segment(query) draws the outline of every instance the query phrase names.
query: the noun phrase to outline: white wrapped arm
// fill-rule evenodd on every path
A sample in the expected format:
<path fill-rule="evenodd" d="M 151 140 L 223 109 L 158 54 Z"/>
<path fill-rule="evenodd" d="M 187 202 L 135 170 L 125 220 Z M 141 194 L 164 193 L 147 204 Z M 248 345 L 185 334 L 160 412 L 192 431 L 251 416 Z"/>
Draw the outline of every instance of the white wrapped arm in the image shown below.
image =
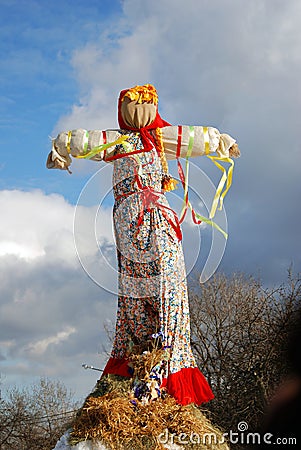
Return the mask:
<path fill-rule="evenodd" d="M 186 157 L 189 147 L 189 141 L 192 146 L 189 152 L 189 156 L 194 157 L 216 152 L 218 156 L 227 158 L 229 155 L 229 150 L 236 141 L 230 136 L 226 134 L 221 134 L 216 128 L 210 127 L 194 126 L 192 127 L 184 125 L 185 126 L 170 126 L 162 128 L 163 143 L 167 159 L 174 159 L 177 157 Z M 178 132 L 181 130 L 182 134 Z"/>
<path fill-rule="evenodd" d="M 59 133 L 57 137 L 52 140 L 52 149 L 47 158 L 46 167 L 49 169 L 55 168 L 68 171 L 72 161 L 71 156 L 76 158 L 81 157 L 89 152 L 96 147 L 100 146 L 107 143 L 113 142 L 120 136 L 120 132 L 117 130 L 108 130 L 104 131 L 98 130 L 92 130 L 88 131 L 83 129 L 76 129 L 71 131 L 66 131 Z M 90 158 L 91 160 L 99 161 L 103 160 L 104 155 L 104 151 L 101 151 Z M 109 148 L 107 155 L 109 155 L 114 152 L 115 146 Z"/>

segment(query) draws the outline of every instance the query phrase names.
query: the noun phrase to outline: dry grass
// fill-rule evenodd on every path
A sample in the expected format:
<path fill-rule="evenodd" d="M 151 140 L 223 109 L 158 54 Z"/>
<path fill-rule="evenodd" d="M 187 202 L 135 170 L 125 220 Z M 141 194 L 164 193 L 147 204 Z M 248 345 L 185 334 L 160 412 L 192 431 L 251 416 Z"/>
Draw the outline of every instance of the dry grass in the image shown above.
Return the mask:
<path fill-rule="evenodd" d="M 133 397 L 132 387 L 133 379 L 109 375 L 104 377 L 98 382 L 95 390 L 87 399 L 72 425 L 73 429 L 70 438 L 70 444 L 74 445 L 79 442 L 85 440 L 100 441 L 109 448 L 113 450 L 160 450 L 165 448 L 160 441 L 159 436 L 163 434 L 172 438 L 174 443 L 180 443 L 179 438 L 183 433 L 189 438 L 192 434 L 199 437 L 201 443 L 194 444 L 190 442 L 184 445 L 184 449 L 211 449 L 228 450 L 227 444 L 223 442 L 221 431 L 212 425 L 202 412 L 193 405 L 183 406 L 178 404 L 174 398 L 164 393 L 162 397 L 148 403 L 142 402 Z M 164 357 L 164 350 L 157 348 L 151 350 L 137 353 L 131 355 L 131 362 L 133 366 L 135 379 L 146 380 L 152 368 L 158 364 Z M 207 433 L 215 436 L 216 442 L 209 443 L 202 439 Z"/>
<path fill-rule="evenodd" d="M 176 403 L 175 399 L 169 396 L 146 404 L 136 401 L 134 405 L 129 398 L 119 396 L 117 391 L 113 391 L 100 397 L 89 397 L 80 414 L 74 422 L 71 438 L 71 444 L 84 440 L 100 440 L 112 450 L 122 450 L 126 449 L 137 450 L 147 449 L 152 450 L 158 450 L 164 448 L 157 437 L 168 430 L 169 435 L 174 435 L 174 443 L 183 432 L 188 437 L 193 434 L 200 437 L 201 443 L 203 434 L 214 434 L 217 441 L 209 445 L 205 443 L 185 445 L 185 448 L 226 449 L 227 445 L 222 442 L 222 432 L 212 425 L 209 421 L 197 408 L 189 406 L 183 406 Z"/>

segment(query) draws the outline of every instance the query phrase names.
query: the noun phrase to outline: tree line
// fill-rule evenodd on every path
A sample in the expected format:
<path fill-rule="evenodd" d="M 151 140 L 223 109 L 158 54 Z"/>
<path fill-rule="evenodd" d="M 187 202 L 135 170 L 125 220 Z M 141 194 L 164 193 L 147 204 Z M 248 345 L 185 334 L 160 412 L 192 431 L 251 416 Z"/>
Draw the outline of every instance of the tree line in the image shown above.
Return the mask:
<path fill-rule="evenodd" d="M 74 398 L 74 394 L 70 391 L 59 381 L 54 381 L 43 377 L 39 381 L 26 388 L 10 387 L 0 400 L 0 450 L 52 450 L 61 436 L 69 427 L 70 423 L 74 417 L 79 406 L 78 402 Z"/>
<path fill-rule="evenodd" d="M 215 275 L 209 282 L 190 288 L 190 301 L 192 345 L 198 364 L 211 385 L 216 398 L 205 406 L 211 414 L 212 419 L 226 431 L 237 431 L 237 427 L 240 422 L 246 422 L 250 431 L 260 430 L 270 409 L 270 405 L 279 388 L 285 381 L 293 377 L 298 379 L 298 383 L 301 387 L 301 338 L 300 334 L 301 324 L 301 279 L 299 275 L 294 276 L 289 269 L 287 282 L 272 288 L 264 288 L 259 280 L 237 273 L 228 278 L 222 274 Z"/>

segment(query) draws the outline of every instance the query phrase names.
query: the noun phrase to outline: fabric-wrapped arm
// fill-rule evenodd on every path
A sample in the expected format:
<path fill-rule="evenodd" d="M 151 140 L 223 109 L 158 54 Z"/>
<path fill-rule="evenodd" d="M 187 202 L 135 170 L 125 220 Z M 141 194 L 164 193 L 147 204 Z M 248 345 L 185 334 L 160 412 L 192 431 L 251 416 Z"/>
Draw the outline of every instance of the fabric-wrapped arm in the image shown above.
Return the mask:
<path fill-rule="evenodd" d="M 167 159 L 175 159 L 178 157 L 195 157 L 215 153 L 220 157 L 225 158 L 229 158 L 229 150 L 237 141 L 227 134 L 221 134 L 216 128 L 199 126 L 184 126 L 171 126 L 162 128 L 163 143 Z"/>
<path fill-rule="evenodd" d="M 56 138 L 52 140 L 52 149 L 47 158 L 46 166 L 49 170 L 54 168 L 68 171 L 72 161 L 71 156 L 75 158 L 82 158 L 89 155 L 89 153 L 93 151 L 93 155 L 88 158 L 99 162 L 104 159 L 104 155 L 108 153 L 108 157 L 113 152 L 115 147 L 111 146 L 107 151 L 100 149 L 98 153 L 96 149 L 110 142 L 114 142 L 121 134 L 116 130 L 108 130 L 104 131 L 98 130 L 93 130 L 89 131 L 82 129 L 76 129 L 71 131 L 64 131 L 58 134 Z"/>

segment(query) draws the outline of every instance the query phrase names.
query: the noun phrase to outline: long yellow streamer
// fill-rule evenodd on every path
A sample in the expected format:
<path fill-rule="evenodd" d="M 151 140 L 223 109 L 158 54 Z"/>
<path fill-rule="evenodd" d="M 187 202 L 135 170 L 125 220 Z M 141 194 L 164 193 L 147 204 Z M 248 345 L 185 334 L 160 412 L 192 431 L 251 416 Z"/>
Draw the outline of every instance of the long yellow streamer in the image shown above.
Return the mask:
<path fill-rule="evenodd" d="M 189 175 L 189 158 L 191 157 L 194 140 L 194 126 L 189 126 L 189 139 L 186 157 L 184 191 L 184 196 L 182 210 L 180 216 L 180 224 L 184 219 L 188 207 L 194 213 L 195 217 L 199 220 L 212 226 L 218 230 L 224 235 L 226 240 L 228 236 L 227 233 L 219 227 L 216 223 L 212 221 L 216 213 L 217 208 L 219 203 L 219 210 L 222 209 L 225 196 L 230 188 L 232 183 L 232 178 L 234 165 L 234 161 L 230 158 L 214 156 L 210 156 L 210 143 L 208 127 L 203 127 L 205 155 L 222 171 L 222 175 L 215 193 L 210 212 L 209 218 L 207 218 L 194 211 L 188 197 L 188 191 L 189 183 L 188 179 Z M 227 173 L 226 169 L 217 161 L 231 163 Z"/>
<path fill-rule="evenodd" d="M 194 213 L 196 217 L 196 218 L 202 222 L 206 223 L 211 226 L 215 228 L 220 232 L 222 233 L 226 240 L 227 240 L 228 236 L 228 234 L 217 224 L 211 219 L 201 215 L 199 213 L 195 212 Z M 191 204 L 190 207 L 191 209 Z"/>
<path fill-rule="evenodd" d="M 219 210 L 221 210 L 223 206 L 223 201 L 232 184 L 232 178 L 233 174 L 234 162 L 231 158 L 212 156 L 207 155 L 208 158 L 212 160 L 215 165 L 222 171 L 222 176 L 219 183 L 213 200 L 211 210 L 209 216 L 210 220 L 215 216 L 216 210 L 219 203 Z M 220 164 L 216 161 L 220 161 L 230 163 L 230 166 L 227 173 L 225 168 Z M 225 184 L 226 184 L 225 190 L 223 191 Z"/>

